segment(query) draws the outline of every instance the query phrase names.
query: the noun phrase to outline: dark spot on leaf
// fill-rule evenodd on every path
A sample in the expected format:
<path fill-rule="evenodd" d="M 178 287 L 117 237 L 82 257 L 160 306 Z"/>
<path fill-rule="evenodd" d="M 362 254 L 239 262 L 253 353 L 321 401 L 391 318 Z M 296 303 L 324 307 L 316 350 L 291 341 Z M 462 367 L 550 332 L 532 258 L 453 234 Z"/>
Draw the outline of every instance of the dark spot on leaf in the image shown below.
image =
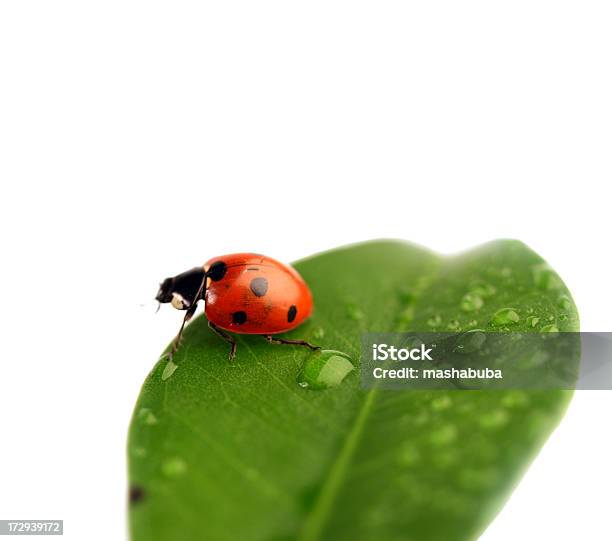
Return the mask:
<path fill-rule="evenodd" d="M 254 295 L 261 297 L 265 295 L 268 289 L 268 282 L 266 278 L 258 277 L 253 279 L 250 283 L 250 288 Z"/>
<path fill-rule="evenodd" d="M 292 322 L 295 320 L 297 313 L 297 308 L 295 305 L 291 305 L 288 311 L 287 318 L 288 322 Z"/>
<path fill-rule="evenodd" d="M 132 485 L 129 489 L 129 503 L 132 505 L 141 502 L 144 498 L 145 494 L 144 489 L 140 486 L 136 485 Z"/>

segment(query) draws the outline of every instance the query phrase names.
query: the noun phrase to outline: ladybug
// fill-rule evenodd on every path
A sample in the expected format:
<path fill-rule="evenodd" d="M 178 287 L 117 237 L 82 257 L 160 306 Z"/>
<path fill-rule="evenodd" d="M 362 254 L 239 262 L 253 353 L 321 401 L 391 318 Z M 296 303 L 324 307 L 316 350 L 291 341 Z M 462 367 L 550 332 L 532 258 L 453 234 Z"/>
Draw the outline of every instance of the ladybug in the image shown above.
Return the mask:
<path fill-rule="evenodd" d="M 186 311 L 180 330 L 173 342 L 169 358 L 173 356 L 178 348 L 185 325 L 194 314 L 199 300 L 204 300 L 208 325 L 213 331 L 230 344 L 229 360 L 233 360 L 237 344 L 231 333 L 262 335 L 269 343 L 305 346 L 314 351 L 321 348 L 302 340 L 291 340 L 279 338 L 273 335 L 294 329 L 310 316 L 313 308 L 312 296 L 309 287 L 295 269 L 267 256 L 250 253 L 236 253 L 210 259 L 201 267 L 197 267 L 173 277 L 167 278 L 161 283 L 155 299 L 160 303 L 171 303 L 174 308 Z"/>

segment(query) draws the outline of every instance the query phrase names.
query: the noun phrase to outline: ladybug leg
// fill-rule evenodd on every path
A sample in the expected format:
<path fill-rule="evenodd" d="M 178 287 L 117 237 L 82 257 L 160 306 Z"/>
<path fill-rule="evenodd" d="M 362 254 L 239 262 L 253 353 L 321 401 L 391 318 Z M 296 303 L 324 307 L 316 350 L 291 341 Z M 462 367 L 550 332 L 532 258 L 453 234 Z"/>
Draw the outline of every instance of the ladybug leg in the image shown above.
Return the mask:
<path fill-rule="evenodd" d="M 197 309 L 197 302 L 205 297 L 206 289 L 206 274 L 204 277 L 194 298 L 190 306 L 185 313 L 185 315 L 179 331 L 172 343 L 171 351 L 163 356 L 168 357 L 168 361 L 172 360 L 180 345 L 184 329 L 186 324 L 194 315 Z"/>
<path fill-rule="evenodd" d="M 179 347 L 182 339 L 182 335 L 186 324 L 193 316 L 196 310 L 197 306 L 195 302 L 186 312 L 182 323 L 179 331 L 172 343 L 171 351 L 164 355 L 168 357 L 169 362 L 173 358 Z"/>
<path fill-rule="evenodd" d="M 313 351 L 321 349 L 321 346 L 317 346 L 310 343 L 304 340 L 294 340 L 278 338 L 275 338 L 271 335 L 263 335 L 264 337 L 269 343 L 274 344 L 297 345 L 306 347 Z"/>
<path fill-rule="evenodd" d="M 230 363 L 234 359 L 236 351 L 237 345 L 233 337 L 210 321 L 209 320 L 208 326 L 219 336 L 231 345 L 230 349 L 229 358 Z"/>

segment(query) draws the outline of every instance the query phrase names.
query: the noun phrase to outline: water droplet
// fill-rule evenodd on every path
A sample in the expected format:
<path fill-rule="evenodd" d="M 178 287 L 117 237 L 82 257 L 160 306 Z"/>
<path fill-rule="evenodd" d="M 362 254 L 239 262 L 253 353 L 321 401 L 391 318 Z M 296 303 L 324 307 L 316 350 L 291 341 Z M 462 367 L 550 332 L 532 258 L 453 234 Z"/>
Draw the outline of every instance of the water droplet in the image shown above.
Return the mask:
<path fill-rule="evenodd" d="M 145 448 L 141 447 L 136 447 L 132 448 L 131 453 L 132 455 L 138 458 L 142 458 L 146 456 L 147 452 Z"/>
<path fill-rule="evenodd" d="M 403 446 L 400 450 L 398 457 L 398 462 L 405 466 L 413 466 L 420 461 L 420 454 L 418 449 L 413 443 L 408 443 Z"/>
<path fill-rule="evenodd" d="M 403 348 L 409 349 L 420 348 L 423 343 L 422 339 L 421 341 L 417 336 L 409 336 L 403 340 L 402 344 L 401 344 Z"/>
<path fill-rule="evenodd" d="M 529 398 L 524 391 L 516 390 L 511 390 L 504 396 L 501 402 L 503 406 L 510 408 L 523 407 L 529 404 Z"/>
<path fill-rule="evenodd" d="M 165 476 L 170 477 L 177 477 L 184 474 L 187 470 L 187 464 L 180 458 L 172 458 L 164 461 L 162 465 L 162 472 Z"/>
<path fill-rule="evenodd" d="M 435 327 L 439 326 L 442 322 L 442 317 L 438 314 L 432 316 L 427 320 L 427 324 L 431 327 Z"/>
<path fill-rule="evenodd" d="M 423 410 L 415 416 L 411 415 L 410 414 L 410 419 L 411 419 L 415 426 L 422 426 L 428 423 L 430 419 L 430 415 L 427 411 Z"/>
<path fill-rule="evenodd" d="M 494 326 L 501 326 L 513 324 L 517 323 L 520 319 L 520 317 L 514 309 L 510 308 L 504 308 L 497 311 L 492 317 L 489 323 Z"/>
<path fill-rule="evenodd" d="M 547 263 L 542 263 L 532 267 L 532 274 L 536 287 L 546 290 L 559 289 L 562 284 L 559 278 L 554 271 Z"/>
<path fill-rule="evenodd" d="M 298 376 L 297 382 L 300 387 L 315 390 L 320 390 L 325 389 L 339 385 L 354 368 L 349 356 L 345 353 L 333 350 L 321 350 L 309 356 Z"/>
<path fill-rule="evenodd" d="M 468 312 L 480 310 L 479 309 L 483 306 L 484 302 L 481 296 L 475 293 L 470 292 L 464 295 L 461 301 L 460 305 L 461 309 Z"/>
<path fill-rule="evenodd" d="M 493 410 L 484 414 L 480 417 L 479 422 L 480 426 L 485 429 L 493 429 L 500 428 L 507 424 L 509 417 L 508 413 L 502 409 L 496 409 L 498 410 Z"/>
<path fill-rule="evenodd" d="M 321 327 L 319 327 L 315 329 L 313 333 L 313 337 L 316 339 L 322 339 L 325 335 L 325 330 Z"/>
<path fill-rule="evenodd" d="M 455 331 L 460 329 L 460 324 L 458 320 L 454 319 L 448 323 L 447 328 L 452 331 Z"/>
<path fill-rule="evenodd" d="M 473 329 L 461 335 L 457 340 L 454 350 L 455 352 L 464 353 L 471 353 L 480 349 L 486 340 L 486 334 L 484 330 L 480 329 Z"/>
<path fill-rule="evenodd" d="M 528 316 L 526 320 L 528 327 L 536 327 L 540 320 L 540 318 L 535 316 Z"/>
<path fill-rule="evenodd" d="M 540 332 L 545 333 L 549 333 L 558 334 L 559 330 L 557 326 L 553 324 L 543 326 L 540 330 Z"/>
<path fill-rule="evenodd" d="M 468 490 L 480 491 L 488 488 L 495 484 L 498 481 L 499 475 L 496 469 L 492 467 L 487 468 L 481 468 L 477 469 L 469 468 L 463 470 L 459 472 L 459 482 L 462 487 Z"/>
<path fill-rule="evenodd" d="M 138 413 L 138 419 L 142 422 L 147 425 L 153 425 L 157 424 L 158 420 L 152 411 L 148 408 L 141 408 Z"/>
<path fill-rule="evenodd" d="M 408 324 L 412 322 L 414 318 L 414 308 L 415 307 L 409 306 L 402 311 L 399 316 L 398 321 L 399 324 Z"/>
<path fill-rule="evenodd" d="M 441 411 L 449 408 L 452 404 L 452 399 L 447 395 L 442 395 L 432 400 L 431 406 L 434 411 Z"/>
<path fill-rule="evenodd" d="M 360 308 L 356 305 L 354 304 L 350 304 L 348 305 L 347 306 L 347 314 L 350 319 L 355 320 L 359 320 L 363 319 L 364 315 Z"/>
<path fill-rule="evenodd" d="M 470 321 L 469 321 L 467 325 L 469 327 L 476 327 L 478 325 L 478 321 L 474 319 Z"/>
<path fill-rule="evenodd" d="M 535 410 L 530 412 L 529 416 L 525 416 L 525 422 L 522 429 L 524 434 L 530 438 L 541 434 L 544 427 L 550 426 L 549 424 L 553 418 L 551 413 L 546 413 L 542 411 Z"/>
<path fill-rule="evenodd" d="M 496 288 L 492 285 L 482 280 L 477 280 L 472 283 L 471 288 L 471 293 L 478 296 L 486 298 L 493 296 L 496 292 Z"/>
<path fill-rule="evenodd" d="M 178 367 L 177 363 L 176 365 L 172 360 L 169 360 L 166 365 L 164 369 L 161 377 L 162 381 L 164 381 L 170 378 L 174 373 Z"/>
<path fill-rule="evenodd" d="M 571 306 L 572 302 L 568 296 L 563 294 L 558 299 L 558 306 L 565 310 L 568 310 Z"/>
<path fill-rule="evenodd" d="M 430 440 L 433 445 L 437 446 L 441 446 L 446 445 L 452 443 L 456 439 L 457 435 L 457 428 L 453 425 L 445 425 L 441 427 L 432 431 L 430 435 Z"/>

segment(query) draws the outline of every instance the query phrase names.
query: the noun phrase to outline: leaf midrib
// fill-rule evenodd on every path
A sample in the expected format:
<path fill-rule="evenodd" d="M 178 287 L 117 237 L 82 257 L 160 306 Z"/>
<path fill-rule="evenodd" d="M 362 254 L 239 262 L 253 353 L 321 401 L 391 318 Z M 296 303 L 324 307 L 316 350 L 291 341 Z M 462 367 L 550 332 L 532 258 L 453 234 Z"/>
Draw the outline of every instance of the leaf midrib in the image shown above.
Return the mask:
<path fill-rule="evenodd" d="M 354 451 L 359 441 L 376 396 L 378 388 L 378 383 L 369 391 L 350 432 L 345 440 L 341 451 L 333 465 L 322 490 L 319 495 L 311 513 L 306 520 L 297 541 L 312 541 L 317 540 L 334 501 L 339 487 L 343 480 Z"/>
<path fill-rule="evenodd" d="M 306 519 L 299 535 L 296 541 L 315 541 L 319 539 L 330 511 L 332 507 L 352 457 L 360 439 L 379 390 L 380 380 L 377 380 L 371 389 L 366 393 L 366 397 L 360 409 L 352 428 L 345 439 L 341 451 L 334 463 L 310 514 Z M 436 280 L 445 261 L 443 258 L 439 258 L 435 267 L 415 291 L 415 295 L 418 299 Z M 398 326 L 393 323 L 393 327 Z"/>

